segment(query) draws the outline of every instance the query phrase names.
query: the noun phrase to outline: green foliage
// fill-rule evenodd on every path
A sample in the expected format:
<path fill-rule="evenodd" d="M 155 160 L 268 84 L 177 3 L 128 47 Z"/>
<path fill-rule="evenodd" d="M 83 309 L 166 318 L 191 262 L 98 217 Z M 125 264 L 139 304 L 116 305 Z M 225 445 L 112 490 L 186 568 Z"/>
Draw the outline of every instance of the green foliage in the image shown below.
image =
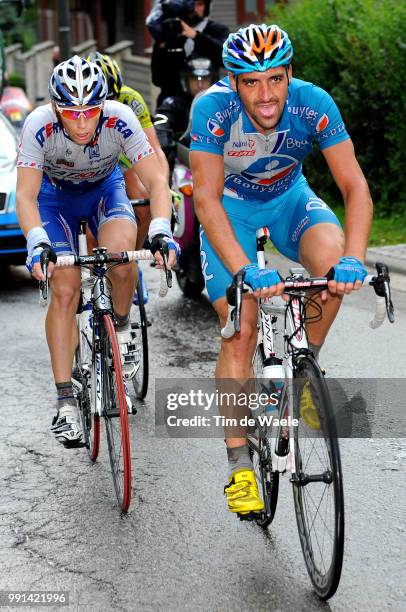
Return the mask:
<path fill-rule="evenodd" d="M 19 87 L 25 90 L 25 82 L 24 78 L 20 75 L 16 73 L 9 73 L 8 76 L 8 85 L 10 86 Z"/>
<path fill-rule="evenodd" d="M 313 82 L 331 93 L 337 103 L 355 146 L 357 157 L 369 183 L 378 214 L 382 216 L 404 211 L 406 198 L 406 185 L 403 168 L 403 155 L 406 148 L 406 122 L 404 116 L 406 105 L 405 83 L 406 79 L 406 3 L 398 0 L 301 0 L 292 4 L 271 9 L 268 23 L 275 22 L 288 32 L 294 47 L 294 74 L 299 78 Z M 305 174 L 318 192 L 337 201 L 337 193 L 320 155 L 311 154 L 305 165 Z"/>
<path fill-rule="evenodd" d="M 16 5 L 5 2 L 0 5 L 0 28 L 5 39 L 6 46 L 16 43 L 22 43 L 24 51 L 29 49 L 38 42 L 38 35 L 37 31 L 38 19 L 38 2 L 37 0 L 27 5 L 18 19 L 17 14 Z"/>

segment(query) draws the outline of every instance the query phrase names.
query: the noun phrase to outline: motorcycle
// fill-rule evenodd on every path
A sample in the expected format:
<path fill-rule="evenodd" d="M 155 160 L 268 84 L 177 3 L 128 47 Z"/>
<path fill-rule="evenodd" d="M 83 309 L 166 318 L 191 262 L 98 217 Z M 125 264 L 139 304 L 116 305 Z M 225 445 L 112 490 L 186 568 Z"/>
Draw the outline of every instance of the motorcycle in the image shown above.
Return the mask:
<path fill-rule="evenodd" d="M 6 86 L 0 99 L 0 108 L 3 113 L 15 127 L 18 132 L 21 130 L 25 120 L 28 115 L 32 110 L 32 106 L 23 89 L 12 86 Z"/>
<path fill-rule="evenodd" d="M 182 249 L 178 264 L 174 269 L 178 284 L 185 297 L 197 299 L 204 289 L 205 283 L 201 268 L 200 257 L 200 247 L 199 222 L 195 214 L 193 200 L 193 186 L 192 175 L 189 165 L 189 148 L 181 141 L 175 142 L 172 131 L 166 127 L 168 121 L 166 115 L 156 114 L 154 123 L 160 142 L 170 165 L 172 190 L 179 195 L 174 202 L 175 207 L 173 219 L 173 236 Z"/>
<path fill-rule="evenodd" d="M 181 247 L 181 254 L 178 266 L 175 271 L 178 284 L 184 295 L 189 298 L 198 298 L 205 287 L 205 283 L 201 268 L 200 249 L 199 222 L 195 214 L 193 200 L 193 187 L 192 174 L 188 164 L 189 149 L 182 144 L 177 142 L 177 155 L 172 176 L 172 188 L 180 194 L 177 211 L 177 220 L 175 224 L 173 233 L 174 237 Z"/>

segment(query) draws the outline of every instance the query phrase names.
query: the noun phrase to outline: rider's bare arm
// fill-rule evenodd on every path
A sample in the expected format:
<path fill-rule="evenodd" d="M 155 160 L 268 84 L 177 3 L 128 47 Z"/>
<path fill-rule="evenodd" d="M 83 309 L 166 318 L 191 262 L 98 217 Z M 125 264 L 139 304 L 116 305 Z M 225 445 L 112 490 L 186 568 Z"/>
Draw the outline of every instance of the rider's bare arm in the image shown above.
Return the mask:
<path fill-rule="evenodd" d="M 156 154 L 162 170 L 164 172 L 166 180 L 169 181 L 169 166 L 165 155 L 162 149 L 154 127 L 144 128 L 144 131 L 148 138 L 148 139 Z"/>
<path fill-rule="evenodd" d="M 156 155 L 149 155 L 136 163 L 128 172 L 135 172 L 145 187 L 149 195 L 151 210 L 151 214 L 152 218 L 160 217 L 164 217 L 170 220 L 172 212 L 171 197 L 166 175 L 163 172 Z"/>
<path fill-rule="evenodd" d="M 250 263 L 235 235 L 221 201 L 224 187 L 224 163 L 222 155 L 199 151 L 190 151 L 190 160 L 193 177 L 193 190 L 195 210 L 200 222 L 204 229 L 208 239 L 228 269 L 234 274 L 244 265 Z"/>
<path fill-rule="evenodd" d="M 42 228 L 42 223 L 38 209 L 37 200 L 41 185 L 43 172 L 37 169 L 27 168 L 17 168 L 17 175 L 16 204 L 16 211 L 21 228 L 25 237 L 32 228 Z M 32 274 L 37 280 L 44 280 L 44 276 L 42 272 L 40 264 L 37 263 L 33 265 Z M 48 270 L 49 276 L 51 278 L 54 268 L 54 264 L 50 262 Z"/>
<path fill-rule="evenodd" d="M 170 222 L 172 214 L 172 201 L 167 178 L 163 172 L 156 155 L 149 155 L 134 165 L 128 172 L 135 172 L 145 187 L 149 194 L 152 221 L 150 227 L 150 241 L 151 239 L 151 228 L 154 223 L 158 223 L 160 229 L 157 233 L 171 236 Z M 176 263 L 176 252 L 170 247 L 168 261 L 168 266 L 171 267 Z M 164 264 L 161 255 L 158 250 L 155 254 L 156 261 L 160 265 Z"/>
<path fill-rule="evenodd" d="M 363 173 L 356 159 L 353 145 L 351 140 L 347 140 L 338 144 L 325 149 L 322 152 L 336 183 L 340 190 L 345 204 L 345 242 L 344 255 L 356 257 L 359 261 L 364 261 L 371 226 L 373 210 L 373 204 L 367 183 Z"/>
<path fill-rule="evenodd" d="M 42 224 L 37 205 L 37 200 L 41 185 L 43 172 L 39 170 L 30 168 L 17 168 L 17 175 L 16 204 L 16 210 L 21 228 L 25 235 L 34 227 L 41 227 Z"/>

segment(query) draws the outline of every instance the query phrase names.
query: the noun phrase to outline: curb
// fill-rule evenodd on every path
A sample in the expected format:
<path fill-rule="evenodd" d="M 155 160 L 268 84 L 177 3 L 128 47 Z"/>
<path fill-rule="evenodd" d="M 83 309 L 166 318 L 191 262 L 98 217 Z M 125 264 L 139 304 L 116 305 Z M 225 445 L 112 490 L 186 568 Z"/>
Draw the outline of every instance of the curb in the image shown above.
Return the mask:
<path fill-rule="evenodd" d="M 375 269 L 375 263 L 379 262 L 383 263 L 387 265 L 389 269 L 389 273 L 394 272 L 399 274 L 406 275 L 406 260 L 398 257 L 389 255 L 385 253 L 380 252 L 379 249 L 367 249 L 365 261 L 366 265 Z"/>

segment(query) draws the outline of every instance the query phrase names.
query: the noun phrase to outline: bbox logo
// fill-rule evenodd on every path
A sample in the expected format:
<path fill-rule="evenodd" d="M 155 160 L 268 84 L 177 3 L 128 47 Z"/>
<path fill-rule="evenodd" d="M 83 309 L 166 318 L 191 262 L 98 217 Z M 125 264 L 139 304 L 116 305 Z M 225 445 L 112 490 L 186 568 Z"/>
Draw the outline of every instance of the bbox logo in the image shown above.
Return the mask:
<path fill-rule="evenodd" d="M 215 135 L 213 136 L 221 137 L 225 135 L 224 130 L 220 127 L 218 123 L 216 123 L 213 119 L 209 118 L 207 122 L 207 128 L 211 134 Z"/>

